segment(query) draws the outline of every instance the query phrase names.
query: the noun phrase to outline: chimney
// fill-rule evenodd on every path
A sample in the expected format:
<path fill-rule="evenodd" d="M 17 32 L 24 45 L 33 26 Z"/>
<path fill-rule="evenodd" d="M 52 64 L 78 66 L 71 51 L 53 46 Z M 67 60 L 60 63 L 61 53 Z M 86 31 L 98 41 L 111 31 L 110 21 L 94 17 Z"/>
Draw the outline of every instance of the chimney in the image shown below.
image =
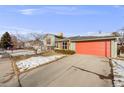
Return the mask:
<path fill-rule="evenodd" d="M 63 37 L 63 33 L 59 32 L 61 33 L 58 33 L 58 36 Z"/>

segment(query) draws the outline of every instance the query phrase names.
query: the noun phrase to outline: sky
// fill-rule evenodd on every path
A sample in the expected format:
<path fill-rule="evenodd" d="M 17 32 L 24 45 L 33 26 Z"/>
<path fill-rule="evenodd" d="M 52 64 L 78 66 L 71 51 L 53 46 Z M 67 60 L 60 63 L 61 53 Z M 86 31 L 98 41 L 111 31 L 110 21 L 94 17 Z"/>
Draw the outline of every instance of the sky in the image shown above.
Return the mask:
<path fill-rule="evenodd" d="M 28 6 L 20 5 L 16 6 L 12 5 L 8 6 L 1 5 L 0 8 L 0 32 L 1 34 L 7 31 L 11 33 L 18 33 L 22 34 L 34 32 L 39 33 L 46 33 L 57 34 L 61 32 L 66 36 L 86 35 L 90 35 L 97 33 L 101 31 L 103 33 L 107 33 L 111 32 L 116 31 L 124 27 L 124 6 L 109 6 L 105 5 L 100 6 L 90 5 L 76 5 L 73 6 L 69 5 L 70 6 L 63 5 L 59 6 L 59 5 L 34 5 L 26 5 Z"/>

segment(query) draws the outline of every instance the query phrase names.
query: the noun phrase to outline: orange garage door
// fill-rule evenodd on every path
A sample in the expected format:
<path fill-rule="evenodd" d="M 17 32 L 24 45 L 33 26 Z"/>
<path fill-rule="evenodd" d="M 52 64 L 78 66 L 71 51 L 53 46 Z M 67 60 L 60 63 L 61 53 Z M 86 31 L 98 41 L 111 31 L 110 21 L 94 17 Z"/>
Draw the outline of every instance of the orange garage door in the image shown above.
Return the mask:
<path fill-rule="evenodd" d="M 101 56 L 110 57 L 111 55 L 110 56 L 111 52 L 111 48 L 110 50 L 111 45 L 110 40 L 105 40 L 107 41 L 87 41 L 83 42 L 85 41 L 77 42 L 76 43 L 76 53 L 79 54 L 83 54 L 94 55 Z"/>

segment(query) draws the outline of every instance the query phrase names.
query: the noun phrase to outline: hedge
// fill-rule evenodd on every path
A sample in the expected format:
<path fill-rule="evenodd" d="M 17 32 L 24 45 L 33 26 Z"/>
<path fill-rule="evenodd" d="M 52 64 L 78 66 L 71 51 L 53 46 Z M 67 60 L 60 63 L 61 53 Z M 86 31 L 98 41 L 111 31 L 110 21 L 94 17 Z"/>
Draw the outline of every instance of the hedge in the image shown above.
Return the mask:
<path fill-rule="evenodd" d="M 75 51 L 71 50 L 58 49 L 54 49 L 54 50 L 56 53 L 67 54 L 71 54 L 69 55 L 75 54 Z"/>
<path fill-rule="evenodd" d="M 124 53 L 124 46 L 121 46 L 120 49 L 121 53 Z"/>

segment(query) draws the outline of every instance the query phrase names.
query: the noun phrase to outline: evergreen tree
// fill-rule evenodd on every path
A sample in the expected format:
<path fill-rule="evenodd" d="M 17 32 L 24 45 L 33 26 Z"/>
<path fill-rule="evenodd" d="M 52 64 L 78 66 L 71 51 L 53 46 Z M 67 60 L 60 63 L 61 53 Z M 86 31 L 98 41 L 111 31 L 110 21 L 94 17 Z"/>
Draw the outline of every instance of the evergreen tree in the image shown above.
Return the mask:
<path fill-rule="evenodd" d="M 8 32 L 5 32 L 1 38 L 1 47 L 5 49 L 10 48 L 12 48 L 11 36 L 10 35 Z"/>

